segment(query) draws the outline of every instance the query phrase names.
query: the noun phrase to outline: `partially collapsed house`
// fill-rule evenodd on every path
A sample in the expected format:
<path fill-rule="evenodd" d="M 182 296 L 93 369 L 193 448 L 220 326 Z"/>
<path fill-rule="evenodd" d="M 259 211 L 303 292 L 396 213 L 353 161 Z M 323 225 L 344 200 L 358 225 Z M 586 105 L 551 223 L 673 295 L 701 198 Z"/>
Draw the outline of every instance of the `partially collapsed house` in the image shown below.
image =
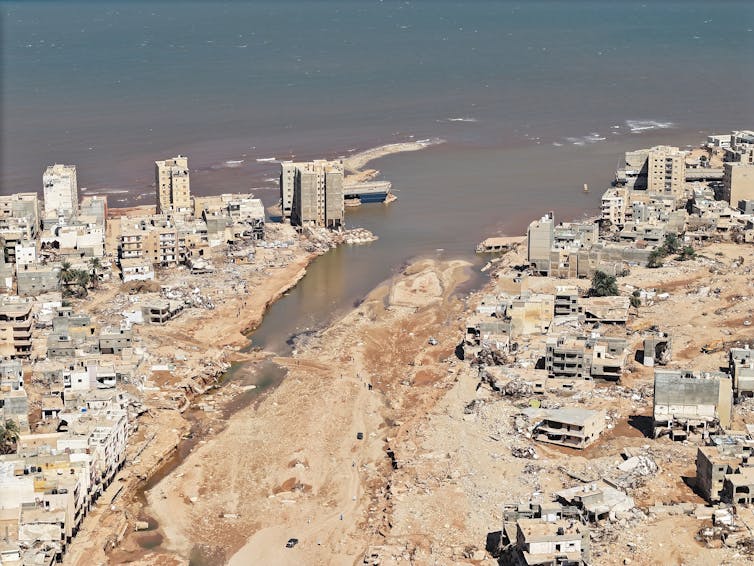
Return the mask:
<path fill-rule="evenodd" d="M 668 433 L 673 440 L 684 440 L 693 434 L 700 434 L 704 437 L 721 428 L 726 429 L 731 425 L 733 396 L 731 379 L 726 374 L 719 372 L 706 372 L 698 374 L 689 371 L 677 370 L 655 370 L 654 389 L 653 432 L 655 438 Z"/>
<path fill-rule="evenodd" d="M 537 416 L 542 420 L 533 428 L 532 437 L 536 440 L 576 449 L 582 449 L 595 442 L 603 431 L 605 426 L 605 413 L 601 411 L 595 411 L 570 407 L 566 408 L 543 410 L 533 410 L 530 415 Z"/>
<path fill-rule="evenodd" d="M 565 506 L 558 502 L 529 501 L 524 503 L 505 504 L 503 511 L 503 527 L 501 531 L 487 534 L 487 550 L 497 558 L 500 564 L 524 566 L 581 566 L 591 562 L 589 530 L 585 524 L 579 510 L 575 507 Z"/>
<path fill-rule="evenodd" d="M 593 336 L 564 336 L 548 338 L 546 345 L 545 366 L 549 377 L 556 378 L 567 378 L 586 379 L 601 378 L 611 380 L 618 380 L 622 373 L 626 360 L 627 341 L 623 338 Z"/>
<path fill-rule="evenodd" d="M 709 445 L 698 447 L 696 462 L 696 487 L 706 500 L 712 503 L 723 501 L 729 503 L 750 503 L 754 494 L 754 478 L 750 473 L 753 468 L 754 441 L 749 434 L 727 434 L 711 436 Z"/>

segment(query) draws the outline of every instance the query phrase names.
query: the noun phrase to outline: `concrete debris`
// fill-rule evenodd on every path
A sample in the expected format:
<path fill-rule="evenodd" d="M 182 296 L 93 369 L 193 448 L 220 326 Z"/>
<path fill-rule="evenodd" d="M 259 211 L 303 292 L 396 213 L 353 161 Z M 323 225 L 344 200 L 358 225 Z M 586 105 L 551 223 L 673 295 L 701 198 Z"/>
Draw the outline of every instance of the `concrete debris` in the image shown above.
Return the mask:
<path fill-rule="evenodd" d="M 658 470 L 658 466 L 652 459 L 647 456 L 632 456 L 617 466 L 619 470 L 635 475 L 646 476 L 655 474 Z"/>
<path fill-rule="evenodd" d="M 530 459 L 538 459 L 538 456 L 534 447 L 529 447 L 513 446 L 511 449 L 511 455 L 517 458 Z"/>

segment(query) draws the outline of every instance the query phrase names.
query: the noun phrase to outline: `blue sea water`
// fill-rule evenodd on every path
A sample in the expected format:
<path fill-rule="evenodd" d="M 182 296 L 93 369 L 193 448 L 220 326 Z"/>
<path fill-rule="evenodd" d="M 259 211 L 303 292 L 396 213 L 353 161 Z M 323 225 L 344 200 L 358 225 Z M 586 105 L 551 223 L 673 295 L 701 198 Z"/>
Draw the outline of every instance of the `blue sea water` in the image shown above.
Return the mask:
<path fill-rule="evenodd" d="M 754 80 L 750 61 L 754 48 L 754 3 L 746 1 L 469 1 L 292 1 L 252 2 L 2 2 L 2 192 L 36 189 L 43 166 L 54 161 L 77 163 L 82 186 L 140 188 L 150 185 L 153 159 L 179 152 L 189 154 L 193 168 L 211 167 L 232 159 L 245 159 L 244 173 L 261 176 L 256 157 L 331 154 L 414 135 L 418 138 L 438 135 L 455 144 L 477 146 L 595 143 L 629 132 L 626 120 L 654 121 L 683 131 L 722 130 L 744 125 L 754 117 Z"/>
<path fill-rule="evenodd" d="M 111 193 L 110 206 L 152 203 L 153 161 L 180 153 L 189 155 L 194 193 L 255 190 L 270 205 L 275 199 L 276 166 L 256 159 L 332 157 L 392 141 L 440 137 L 447 143 L 425 151 L 389 157 L 374 164 L 393 182 L 400 200 L 392 206 L 348 210 L 348 222 L 375 230 L 381 240 L 368 247 L 341 250 L 316 263 L 295 299 L 323 306 L 311 312 L 311 321 L 356 299 L 407 259 L 442 248 L 447 255 L 467 255 L 479 239 L 496 232 L 519 233 L 532 217 L 553 209 L 561 218 L 594 208 L 623 150 L 661 143 L 694 144 L 708 133 L 754 127 L 754 3 L 747 0 L 684 0 L 373 1 L 280 0 L 251 2 L 1 1 L 2 47 L 0 193 L 40 189 L 42 169 L 52 162 L 76 163 L 80 185 L 91 192 L 127 188 L 128 194 Z M 593 189 L 587 197 L 580 192 L 584 182 Z"/>

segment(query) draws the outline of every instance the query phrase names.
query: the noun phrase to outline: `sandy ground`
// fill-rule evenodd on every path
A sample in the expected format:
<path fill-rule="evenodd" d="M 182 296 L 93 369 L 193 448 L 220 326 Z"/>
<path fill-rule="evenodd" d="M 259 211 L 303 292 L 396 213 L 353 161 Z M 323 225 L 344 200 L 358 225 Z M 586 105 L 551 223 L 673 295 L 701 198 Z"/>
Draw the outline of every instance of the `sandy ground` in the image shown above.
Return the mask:
<path fill-rule="evenodd" d="M 450 294 L 463 279 L 468 265 L 461 262 L 437 263 L 427 260 L 413 266 L 394 281 L 374 291 L 357 309 L 310 341 L 294 357 L 276 359 L 289 370 L 286 378 L 261 404 L 236 413 L 224 431 L 190 455 L 178 469 L 149 493 L 149 506 L 167 538 L 167 548 L 185 557 L 200 550 L 208 563 L 253 564 L 351 564 L 365 551 L 365 537 L 384 528 L 384 510 L 374 507 L 377 492 L 384 489 L 384 472 L 391 466 L 385 450 L 395 426 L 394 418 L 409 406 L 419 415 L 443 392 L 432 385 L 449 371 L 445 360 L 452 356 L 459 326 L 447 322 L 461 312 L 462 304 Z M 301 540 L 293 550 L 284 548 L 289 537 Z M 436 347 L 426 344 L 430 334 L 441 342 Z M 400 306 L 388 298 L 400 295 Z M 444 309 L 434 308 L 442 301 Z"/>

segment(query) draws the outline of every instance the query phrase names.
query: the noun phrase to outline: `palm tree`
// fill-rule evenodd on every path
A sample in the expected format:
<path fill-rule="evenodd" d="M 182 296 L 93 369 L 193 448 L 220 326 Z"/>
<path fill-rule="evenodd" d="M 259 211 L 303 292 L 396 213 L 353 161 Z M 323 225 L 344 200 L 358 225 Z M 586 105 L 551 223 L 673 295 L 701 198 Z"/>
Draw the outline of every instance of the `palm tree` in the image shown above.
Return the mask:
<path fill-rule="evenodd" d="M 74 283 L 79 286 L 80 290 L 79 295 L 84 297 L 88 295 L 87 286 L 89 285 L 91 278 L 89 272 L 85 270 L 74 270 Z"/>
<path fill-rule="evenodd" d="M 4 423 L 0 423 L 0 454 L 8 454 L 15 451 L 15 447 L 20 437 L 20 430 L 18 425 L 15 421 L 8 419 Z"/>
<path fill-rule="evenodd" d="M 593 297 L 617 296 L 619 293 L 617 285 L 616 278 L 604 272 L 597 270 L 593 275 L 591 288 L 589 290 L 588 294 Z"/>
<path fill-rule="evenodd" d="M 100 259 L 96 257 L 92 257 L 89 261 L 89 265 L 91 269 L 91 279 L 93 288 L 97 289 L 99 281 L 98 271 L 102 266 Z"/>
<path fill-rule="evenodd" d="M 71 264 L 67 261 L 62 261 L 60 269 L 58 276 L 60 285 L 63 287 L 64 294 L 69 293 L 70 284 L 74 281 L 75 277 L 75 272 L 72 268 Z"/>

